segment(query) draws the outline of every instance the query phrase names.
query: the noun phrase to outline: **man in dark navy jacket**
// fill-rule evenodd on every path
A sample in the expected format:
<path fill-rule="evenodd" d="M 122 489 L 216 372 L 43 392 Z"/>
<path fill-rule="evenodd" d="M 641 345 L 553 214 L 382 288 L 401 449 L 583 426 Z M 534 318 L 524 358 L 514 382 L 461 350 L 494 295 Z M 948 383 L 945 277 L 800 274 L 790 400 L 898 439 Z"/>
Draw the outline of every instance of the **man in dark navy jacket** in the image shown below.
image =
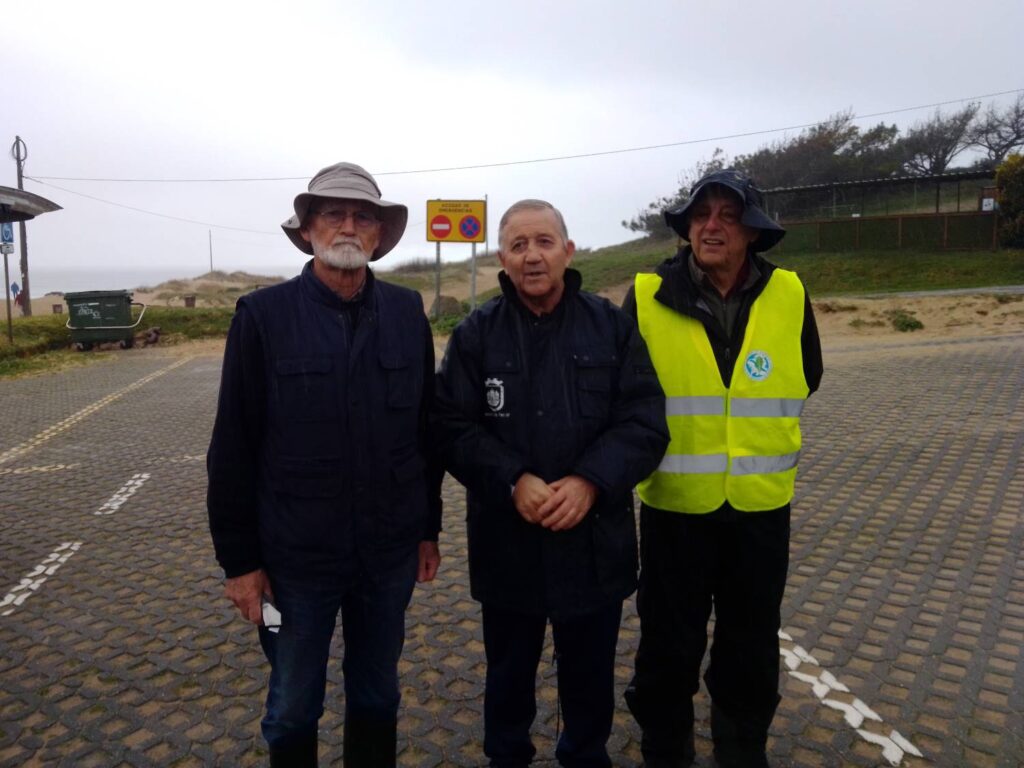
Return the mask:
<path fill-rule="evenodd" d="M 377 280 L 367 266 L 397 245 L 407 222 L 406 206 L 384 201 L 373 177 L 357 165 L 342 163 L 321 170 L 294 202 L 295 215 L 281 225 L 292 243 L 313 257 L 296 279 L 241 297 L 228 335 L 216 421 L 208 454 L 208 514 L 217 558 L 226 575 L 226 594 L 245 619 L 259 625 L 259 639 L 272 669 L 262 730 L 269 745 L 271 766 L 316 766 L 317 724 L 322 714 L 329 649 L 339 609 L 344 637 L 344 750 L 346 767 L 395 765 L 397 711 L 400 699 L 397 668 L 404 640 L 404 614 L 416 581 L 432 581 L 439 565 L 440 468 L 428 467 L 426 422 L 433 391 L 434 359 L 431 334 L 418 293 Z"/>
<path fill-rule="evenodd" d="M 560 213 L 547 202 L 524 199 L 504 214 L 499 229 L 502 295 L 482 306 L 455 329 L 439 373 L 434 424 L 450 472 L 467 487 L 471 594 L 481 602 L 487 665 L 484 750 L 494 766 L 526 766 L 535 754 L 529 732 L 535 713 L 535 679 L 548 618 L 552 623 L 565 728 L 557 746 L 556 756 L 564 766 L 610 766 L 606 746 L 614 712 L 613 668 L 623 600 L 635 590 L 638 565 L 632 487 L 659 464 L 668 441 L 663 398 L 643 341 L 631 319 L 606 300 L 580 291 L 580 273 L 567 269 L 575 250 Z"/>

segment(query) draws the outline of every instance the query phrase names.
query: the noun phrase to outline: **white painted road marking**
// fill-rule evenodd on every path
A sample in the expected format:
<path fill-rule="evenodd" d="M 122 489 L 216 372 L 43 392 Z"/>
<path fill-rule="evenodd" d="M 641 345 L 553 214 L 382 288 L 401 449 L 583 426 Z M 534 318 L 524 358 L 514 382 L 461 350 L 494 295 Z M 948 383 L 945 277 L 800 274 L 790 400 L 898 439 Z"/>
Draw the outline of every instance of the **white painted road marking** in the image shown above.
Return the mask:
<path fill-rule="evenodd" d="M 835 697 L 835 693 L 851 694 L 850 689 L 839 681 L 832 673 L 821 669 L 818 661 L 802 647 L 794 643 L 793 638 L 781 629 L 778 634 L 780 639 L 792 644 L 789 649 L 780 645 L 780 652 L 789 675 L 810 685 L 813 692 L 823 705 L 842 712 L 847 723 L 868 742 L 882 747 L 882 756 L 893 766 L 899 766 L 905 755 L 923 757 L 922 753 L 907 739 L 893 729 L 887 736 L 862 728 L 866 720 L 882 723 L 883 719 L 858 697 L 848 701 Z M 819 669 L 809 671 L 797 671 L 801 664 Z"/>
<path fill-rule="evenodd" d="M 110 515 L 117 511 L 151 476 L 149 473 L 136 473 L 98 510 L 93 515 Z"/>
<path fill-rule="evenodd" d="M 176 361 L 170 365 L 151 374 L 93 403 L 43 431 L 26 441 L 0 454 L 0 465 L 20 456 L 65 431 L 83 419 L 98 411 L 127 394 L 143 386 L 153 380 L 190 361 L 192 357 L 186 357 Z"/>
<path fill-rule="evenodd" d="M 0 469 L 0 476 L 7 475 L 17 475 L 54 472 L 69 469 L 73 469 L 82 465 L 77 462 L 76 463 L 62 464 L 61 463 L 55 464 L 25 467 L 21 467 Z"/>
<path fill-rule="evenodd" d="M 8 616 L 19 606 L 67 561 L 81 546 L 82 542 L 64 542 L 19 582 L 0 602 L 0 616 Z"/>

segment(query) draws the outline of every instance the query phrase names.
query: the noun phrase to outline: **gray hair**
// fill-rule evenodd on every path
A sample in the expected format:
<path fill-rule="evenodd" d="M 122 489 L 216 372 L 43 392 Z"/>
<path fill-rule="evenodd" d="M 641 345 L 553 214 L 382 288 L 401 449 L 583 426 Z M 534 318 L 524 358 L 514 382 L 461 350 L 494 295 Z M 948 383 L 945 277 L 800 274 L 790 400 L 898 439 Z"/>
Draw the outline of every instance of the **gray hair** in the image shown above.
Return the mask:
<path fill-rule="evenodd" d="M 536 199 L 524 199 L 515 203 L 505 211 L 500 220 L 499 227 L 499 249 L 502 245 L 504 231 L 511 216 L 519 212 L 527 210 L 542 211 L 550 211 L 554 213 L 564 244 L 569 240 L 564 217 L 560 211 L 547 201 Z"/>

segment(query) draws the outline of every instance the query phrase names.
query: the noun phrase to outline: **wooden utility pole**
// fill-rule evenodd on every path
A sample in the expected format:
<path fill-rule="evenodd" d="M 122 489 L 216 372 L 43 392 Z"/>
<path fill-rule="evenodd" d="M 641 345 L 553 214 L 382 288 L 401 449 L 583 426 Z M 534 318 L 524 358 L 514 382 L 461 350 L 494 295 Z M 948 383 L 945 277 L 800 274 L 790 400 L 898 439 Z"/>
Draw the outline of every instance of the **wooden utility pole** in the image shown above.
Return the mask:
<path fill-rule="evenodd" d="M 20 267 L 22 284 L 21 288 L 22 298 L 22 316 L 32 316 L 32 309 L 27 252 L 27 238 L 25 224 L 22 220 L 19 224 L 20 252 Z M 12 146 L 11 153 L 17 163 L 17 181 L 19 190 L 23 192 L 23 168 L 24 162 L 27 157 L 27 146 L 20 136 L 16 136 L 16 140 Z"/>

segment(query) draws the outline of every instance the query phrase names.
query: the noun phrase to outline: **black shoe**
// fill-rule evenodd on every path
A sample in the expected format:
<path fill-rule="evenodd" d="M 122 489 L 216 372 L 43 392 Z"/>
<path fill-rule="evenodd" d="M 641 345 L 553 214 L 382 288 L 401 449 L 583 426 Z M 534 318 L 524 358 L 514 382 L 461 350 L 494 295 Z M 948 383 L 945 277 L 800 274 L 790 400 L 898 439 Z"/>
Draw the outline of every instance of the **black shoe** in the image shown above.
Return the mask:
<path fill-rule="evenodd" d="M 767 733 L 770 716 L 759 721 L 750 718 L 738 719 L 731 716 L 712 702 L 711 715 L 711 727 L 714 746 L 713 754 L 718 768 L 770 768 L 766 755 Z"/>
<path fill-rule="evenodd" d="M 661 751 L 655 752 L 652 748 L 654 744 L 666 742 L 654 738 L 647 730 L 643 732 L 641 751 L 644 761 L 641 768 L 688 768 L 693 765 L 695 758 L 695 745 L 693 729 L 691 729 L 682 740 L 682 744 L 678 744 L 674 754 L 665 754 Z"/>
<path fill-rule="evenodd" d="M 345 720 L 343 728 L 343 765 L 347 768 L 393 768 L 396 764 L 397 730 L 397 720 L 382 722 L 350 717 Z"/>
<path fill-rule="evenodd" d="M 770 768 L 770 764 L 764 751 L 759 749 L 745 750 L 734 745 L 726 746 L 722 745 L 714 747 L 714 756 L 716 764 L 719 768 Z"/>
<path fill-rule="evenodd" d="M 305 738 L 286 747 L 270 747 L 270 768 L 318 768 L 318 738 L 315 733 L 311 738 Z"/>

